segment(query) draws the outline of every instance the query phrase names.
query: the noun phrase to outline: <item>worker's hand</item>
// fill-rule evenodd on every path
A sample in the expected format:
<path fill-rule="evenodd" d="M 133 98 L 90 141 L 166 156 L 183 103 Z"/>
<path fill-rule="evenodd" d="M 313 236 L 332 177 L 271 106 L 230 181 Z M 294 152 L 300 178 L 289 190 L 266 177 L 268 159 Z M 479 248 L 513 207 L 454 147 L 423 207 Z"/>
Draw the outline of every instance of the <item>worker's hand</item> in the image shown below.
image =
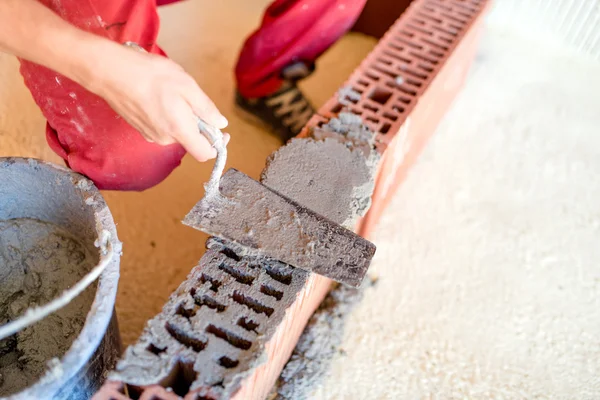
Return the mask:
<path fill-rule="evenodd" d="M 172 144 L 178 142 L 197 160 L 205 161 L 216 156 L 216 152 L 198 129 L 196 122 L 196 116 L 220 130 L 228 125 L 226 118 L 220 113 L 215 105 L 199 87 L 193 78 L 189 75 L 176 63 L 164 57 L 140 52 L 121 46 L 111 58 L 111 62 L 98 69 L 89 89 L 104 98 L 116 112 L 135 128 L 149 141 L 162 145 Z M 229 141 L 229 135 L 225 136 L 225 142 Z"/>

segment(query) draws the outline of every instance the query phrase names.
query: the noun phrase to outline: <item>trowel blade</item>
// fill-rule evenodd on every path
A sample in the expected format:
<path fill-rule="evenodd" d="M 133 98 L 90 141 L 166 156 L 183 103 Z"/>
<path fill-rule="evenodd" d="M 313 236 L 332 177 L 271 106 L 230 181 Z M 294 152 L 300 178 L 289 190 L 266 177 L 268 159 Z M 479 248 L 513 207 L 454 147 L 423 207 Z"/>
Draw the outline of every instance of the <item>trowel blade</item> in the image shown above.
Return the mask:
<path fill-rule="evenodd" d="M 199 201 L 185 218 L 183 223 L 213 236 L 229 241 L 232 248 L 244 255 L 269 257 L 301 269 L 319 274 L 352 287 L 359 287 L 375 253 L 375 245 L 354 233 L 267 187 L 235 169 L 230 169 L 222 176 L 219 187 L 220 195 L 208 196 Z"/>

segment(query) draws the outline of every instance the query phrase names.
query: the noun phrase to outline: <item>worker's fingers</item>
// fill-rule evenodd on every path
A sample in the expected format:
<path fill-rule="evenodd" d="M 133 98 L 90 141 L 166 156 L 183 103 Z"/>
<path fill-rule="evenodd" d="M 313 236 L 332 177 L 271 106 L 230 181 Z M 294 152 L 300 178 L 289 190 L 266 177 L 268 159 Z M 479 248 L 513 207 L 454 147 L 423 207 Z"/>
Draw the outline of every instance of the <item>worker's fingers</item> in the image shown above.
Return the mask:
<path fill-rule="evenodd" d="M 228 124 L 227 119 L 223 116 L 210 98 L 195 84 L 189 87 L 184 94 L 185 97 L 195 114 L 209 124 L 220 130 L 226 128 Z"/>
<path fill-rule="evenodd" d="M 181 100 L 181 104 L 171 107 L 173 120 L 176 127 L 173 131 L 172 137 L 182 145 L 192 157 L 201 162 L 207 161 L 212 158 L 216 157 L 216 151 L 204 136 L 198 129 L 195 116 L 189 106 L 185 101 Z"/>

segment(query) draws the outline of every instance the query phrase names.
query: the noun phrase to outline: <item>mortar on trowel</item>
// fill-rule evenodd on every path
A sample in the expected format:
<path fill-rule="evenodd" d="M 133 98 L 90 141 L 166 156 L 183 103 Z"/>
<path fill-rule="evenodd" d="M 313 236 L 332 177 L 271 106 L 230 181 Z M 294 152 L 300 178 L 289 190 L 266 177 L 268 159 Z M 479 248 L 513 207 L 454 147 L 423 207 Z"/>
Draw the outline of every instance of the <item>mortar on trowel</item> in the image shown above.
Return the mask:
<path fill-rule="evenodd" d="M 316 213 L 234 169 L 229 169 L 222 175 L 225 165 L 227 153 L 221 132 L 198 118 L 198 127 L 217 152 L 217 158 L 209 181 L 205 186 L 206 194 L 193 208 L 184 219 L 183 223 L 213 236 L 226 240 L 231 248 L 240 254 L 257 257 L 265 257 L 278 260 L 297 268 L 316 273 L 351 287 L 360 286 L 376 250 L 375 245 L 347 229 Z"/>

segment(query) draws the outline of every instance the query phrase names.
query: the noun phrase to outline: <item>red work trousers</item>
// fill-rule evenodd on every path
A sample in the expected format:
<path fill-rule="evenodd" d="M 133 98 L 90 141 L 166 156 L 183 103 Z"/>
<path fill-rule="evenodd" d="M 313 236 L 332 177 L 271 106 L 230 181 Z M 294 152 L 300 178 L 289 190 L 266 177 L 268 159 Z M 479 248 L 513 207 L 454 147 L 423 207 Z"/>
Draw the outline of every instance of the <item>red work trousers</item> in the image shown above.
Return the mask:
<path fill-rule="evenodd" d="M 72 81 L 46 68 L 20 59 L 24 81 L 47 120 L 46 135 L 49 145 L 72 169 L 89 177 L 102 190 L 144 190 L 161 182 L 179 165 L 186 151 L 178 144 L 163 146 L 147 142 L 138 132 L 115 113 L 105 101 Z M 297 61 L 312 62 L 340 37 L 352 27 L 367 0 L 275 0 L 266 11 L 261 26 L 247 40 L 241 52 L 235 73 L 239 92 L 246 97 L 259 97 L 274 93 L 281 84 L 280 71 L 286 66 Z M 160 25 L 156 7 L 179 0 L 39 0 L 64 19 L 77 27 L 120 43 L 131 41 L 143 46 L 148 52 L 166 55 L 155 43 Z"/>

